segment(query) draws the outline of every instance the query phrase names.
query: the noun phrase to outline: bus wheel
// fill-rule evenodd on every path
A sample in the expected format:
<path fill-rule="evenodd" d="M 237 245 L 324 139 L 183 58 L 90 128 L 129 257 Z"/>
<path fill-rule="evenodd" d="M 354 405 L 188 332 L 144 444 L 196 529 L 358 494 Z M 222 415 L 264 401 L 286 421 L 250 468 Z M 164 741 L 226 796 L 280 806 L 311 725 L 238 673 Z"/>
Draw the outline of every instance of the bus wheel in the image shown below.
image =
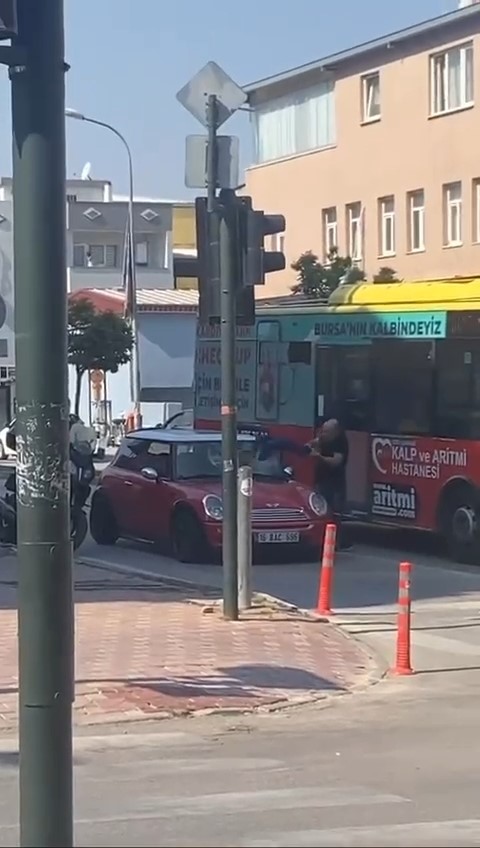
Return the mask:
<path fill-rule="evenodd" d="M 471 486 L 465 485 L 454 488 L 451 492 L 447 493 L 441 508 L 441 531 L 447 542 L 451 558 L 459 562 L 467 564 L 480 565 L 480 517 L 478 503 L 478 499 L 474 490 Z"/>

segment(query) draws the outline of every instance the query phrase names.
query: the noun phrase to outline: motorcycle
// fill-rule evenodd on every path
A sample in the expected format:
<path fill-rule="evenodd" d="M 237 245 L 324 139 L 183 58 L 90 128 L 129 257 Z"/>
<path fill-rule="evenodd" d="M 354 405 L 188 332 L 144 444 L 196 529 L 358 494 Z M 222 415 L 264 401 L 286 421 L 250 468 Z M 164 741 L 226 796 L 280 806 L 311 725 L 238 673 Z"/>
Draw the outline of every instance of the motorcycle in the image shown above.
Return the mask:
<path fill-rule="evenodd" d="M 78 442 L 74 445 L 70 444 L 70 512 L 71 534 L 74 550 L 78 549 L 83 542 L 88 532 L 88 523 L 85 511 L 85 507 L 95 475 L 92 446 L 87 442 Z M 0 499 L 0 539 L 3 543 L 16 545 L 17 541 L 16 523 L 16 473 L 13 469 L 5 484 L 6 496 Z"/>
<path fill-rule="evenodd" d="M 70 496 L 71 518 L 71 534 L 74 550 L 78 549 L 83 542 L 88 532 L 88 523 L 85 508 L 95 476 L 95 471 L 92 448 L 90 442 L 76 442 L 75 446 L 70 445 L 70 467 L 71 483 Z"/>

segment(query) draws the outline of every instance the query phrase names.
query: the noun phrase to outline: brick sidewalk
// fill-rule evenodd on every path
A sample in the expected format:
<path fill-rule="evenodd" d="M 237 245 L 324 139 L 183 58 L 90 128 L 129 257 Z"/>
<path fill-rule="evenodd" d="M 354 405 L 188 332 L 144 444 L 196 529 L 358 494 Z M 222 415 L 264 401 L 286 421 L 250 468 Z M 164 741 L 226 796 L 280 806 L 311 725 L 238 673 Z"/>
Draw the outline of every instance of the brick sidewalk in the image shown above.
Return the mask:
<path fill-rule="evenodd" d="M 344 691 L 365 680 L 371 662 L 359 645 L 333 626 L 289 611 L 264 607 L 255 608 L 238 622 L 224 621 L 213 597 L 194 602 L 185 589 L 85 566 L 76 566 L 76 723 L 85 724 L 183 714 L 200 710 L 227 709 L 247 710 L 302 701 Z M 15 725 L 17 704 L 17 659 L 14 560 L 10 557 L 0 562 L 0 728 Z"/>

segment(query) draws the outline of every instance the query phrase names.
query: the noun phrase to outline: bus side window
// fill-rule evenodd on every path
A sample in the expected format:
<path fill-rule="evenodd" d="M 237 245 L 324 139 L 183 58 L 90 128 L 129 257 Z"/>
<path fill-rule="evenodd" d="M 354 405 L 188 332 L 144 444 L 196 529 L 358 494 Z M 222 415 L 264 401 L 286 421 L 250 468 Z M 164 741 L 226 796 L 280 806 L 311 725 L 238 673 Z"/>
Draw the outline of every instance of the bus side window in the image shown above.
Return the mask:
<path fill-rule="evenodd" d="M 417 435 L 431 433 L 433 389 L 433 344 L 429 342 L 401 341 L 388 340 L 373 342 L 374 382 L 374 416 L 373 427 L 374 431 L 403 435 Z"/>
<path fill-rule="evenodd" d="M 368 431 L 370 423 L 371 399 L 371 347 L 365 346 L 348 347 L 341 350 L 340 381 L 339 385 L 341 397 L 339 412 L 344 426 L 347 430 L 360 431 Z"/>
<path fill-rule="evenodd" d="M 371 349 L 369 345 L 358 345 L 356 346 L 337 346 L 329 348 L 318 347 L 316 359 L 316 396 L 322 398 L 322 416 L 339 418 L 346 430 L 369 431 L 371 412 Z"/>
<path fill-rule="evenodd" d="M 447 340 L 436 343 L 436 376 L 435 435 L 448 438 L 478 438 L 480 431 L 480 342 L 473 340 Z"/>

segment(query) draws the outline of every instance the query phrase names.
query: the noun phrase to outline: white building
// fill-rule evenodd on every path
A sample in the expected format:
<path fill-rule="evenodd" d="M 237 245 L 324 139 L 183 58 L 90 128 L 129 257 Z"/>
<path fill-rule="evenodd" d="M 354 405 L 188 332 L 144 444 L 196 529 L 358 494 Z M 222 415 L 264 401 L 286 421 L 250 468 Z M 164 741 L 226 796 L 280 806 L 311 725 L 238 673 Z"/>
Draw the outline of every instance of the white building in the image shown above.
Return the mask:
<path fill-rule="evenodd" d="M 138 327 L 143 410 L 146 417 L 163 416 L 160 408 L 150 406 L 177 401 L 185 405 L 191 404 L 197 294 L 174 292 L 173 246 L 172 246 L 172 201 L 138 197 L 134 200 L 135 259 L 139 314 Z M 109 180 L 72 179 L 67 181 L 67 285 L 70 295 L 81 291 L 101 308 L 112 308 L 122 312 L 124 239 L 127 225 L 128 199 L 114 196 Z M 13 414 L 15 373 L 12 178 L 0 178 L 0 427 Z M 131 408 L 128 365 L 108 377 L 108 401 L 111 418 Z M 91 410 L 88 378 L 82 388 L 82 414 L 88 420 Z M 98 293 L 108 293 L 107 306 L 98 305 Z M 73 398 L 74 380 L 69 368 L 70 397 Z M 173 295 L 173 302 L 162 295 Z"/>
<path fill-rule="evenodd" d="M 118 288 L 122 286 L 122 274 L 124 243 L 128 211 L 128 200 L 113 200 L 111 183 L 106 180 L 67 180 L 67 284 L 69 293 L 86 288 Z M 137 289 L 173 288 L 172 205 L 170 201 L 147 201 L 134 201 L 134 221 Z M 12 192 L 12 178 L 0 178 L 0 201 L 11 202 Z"/>

